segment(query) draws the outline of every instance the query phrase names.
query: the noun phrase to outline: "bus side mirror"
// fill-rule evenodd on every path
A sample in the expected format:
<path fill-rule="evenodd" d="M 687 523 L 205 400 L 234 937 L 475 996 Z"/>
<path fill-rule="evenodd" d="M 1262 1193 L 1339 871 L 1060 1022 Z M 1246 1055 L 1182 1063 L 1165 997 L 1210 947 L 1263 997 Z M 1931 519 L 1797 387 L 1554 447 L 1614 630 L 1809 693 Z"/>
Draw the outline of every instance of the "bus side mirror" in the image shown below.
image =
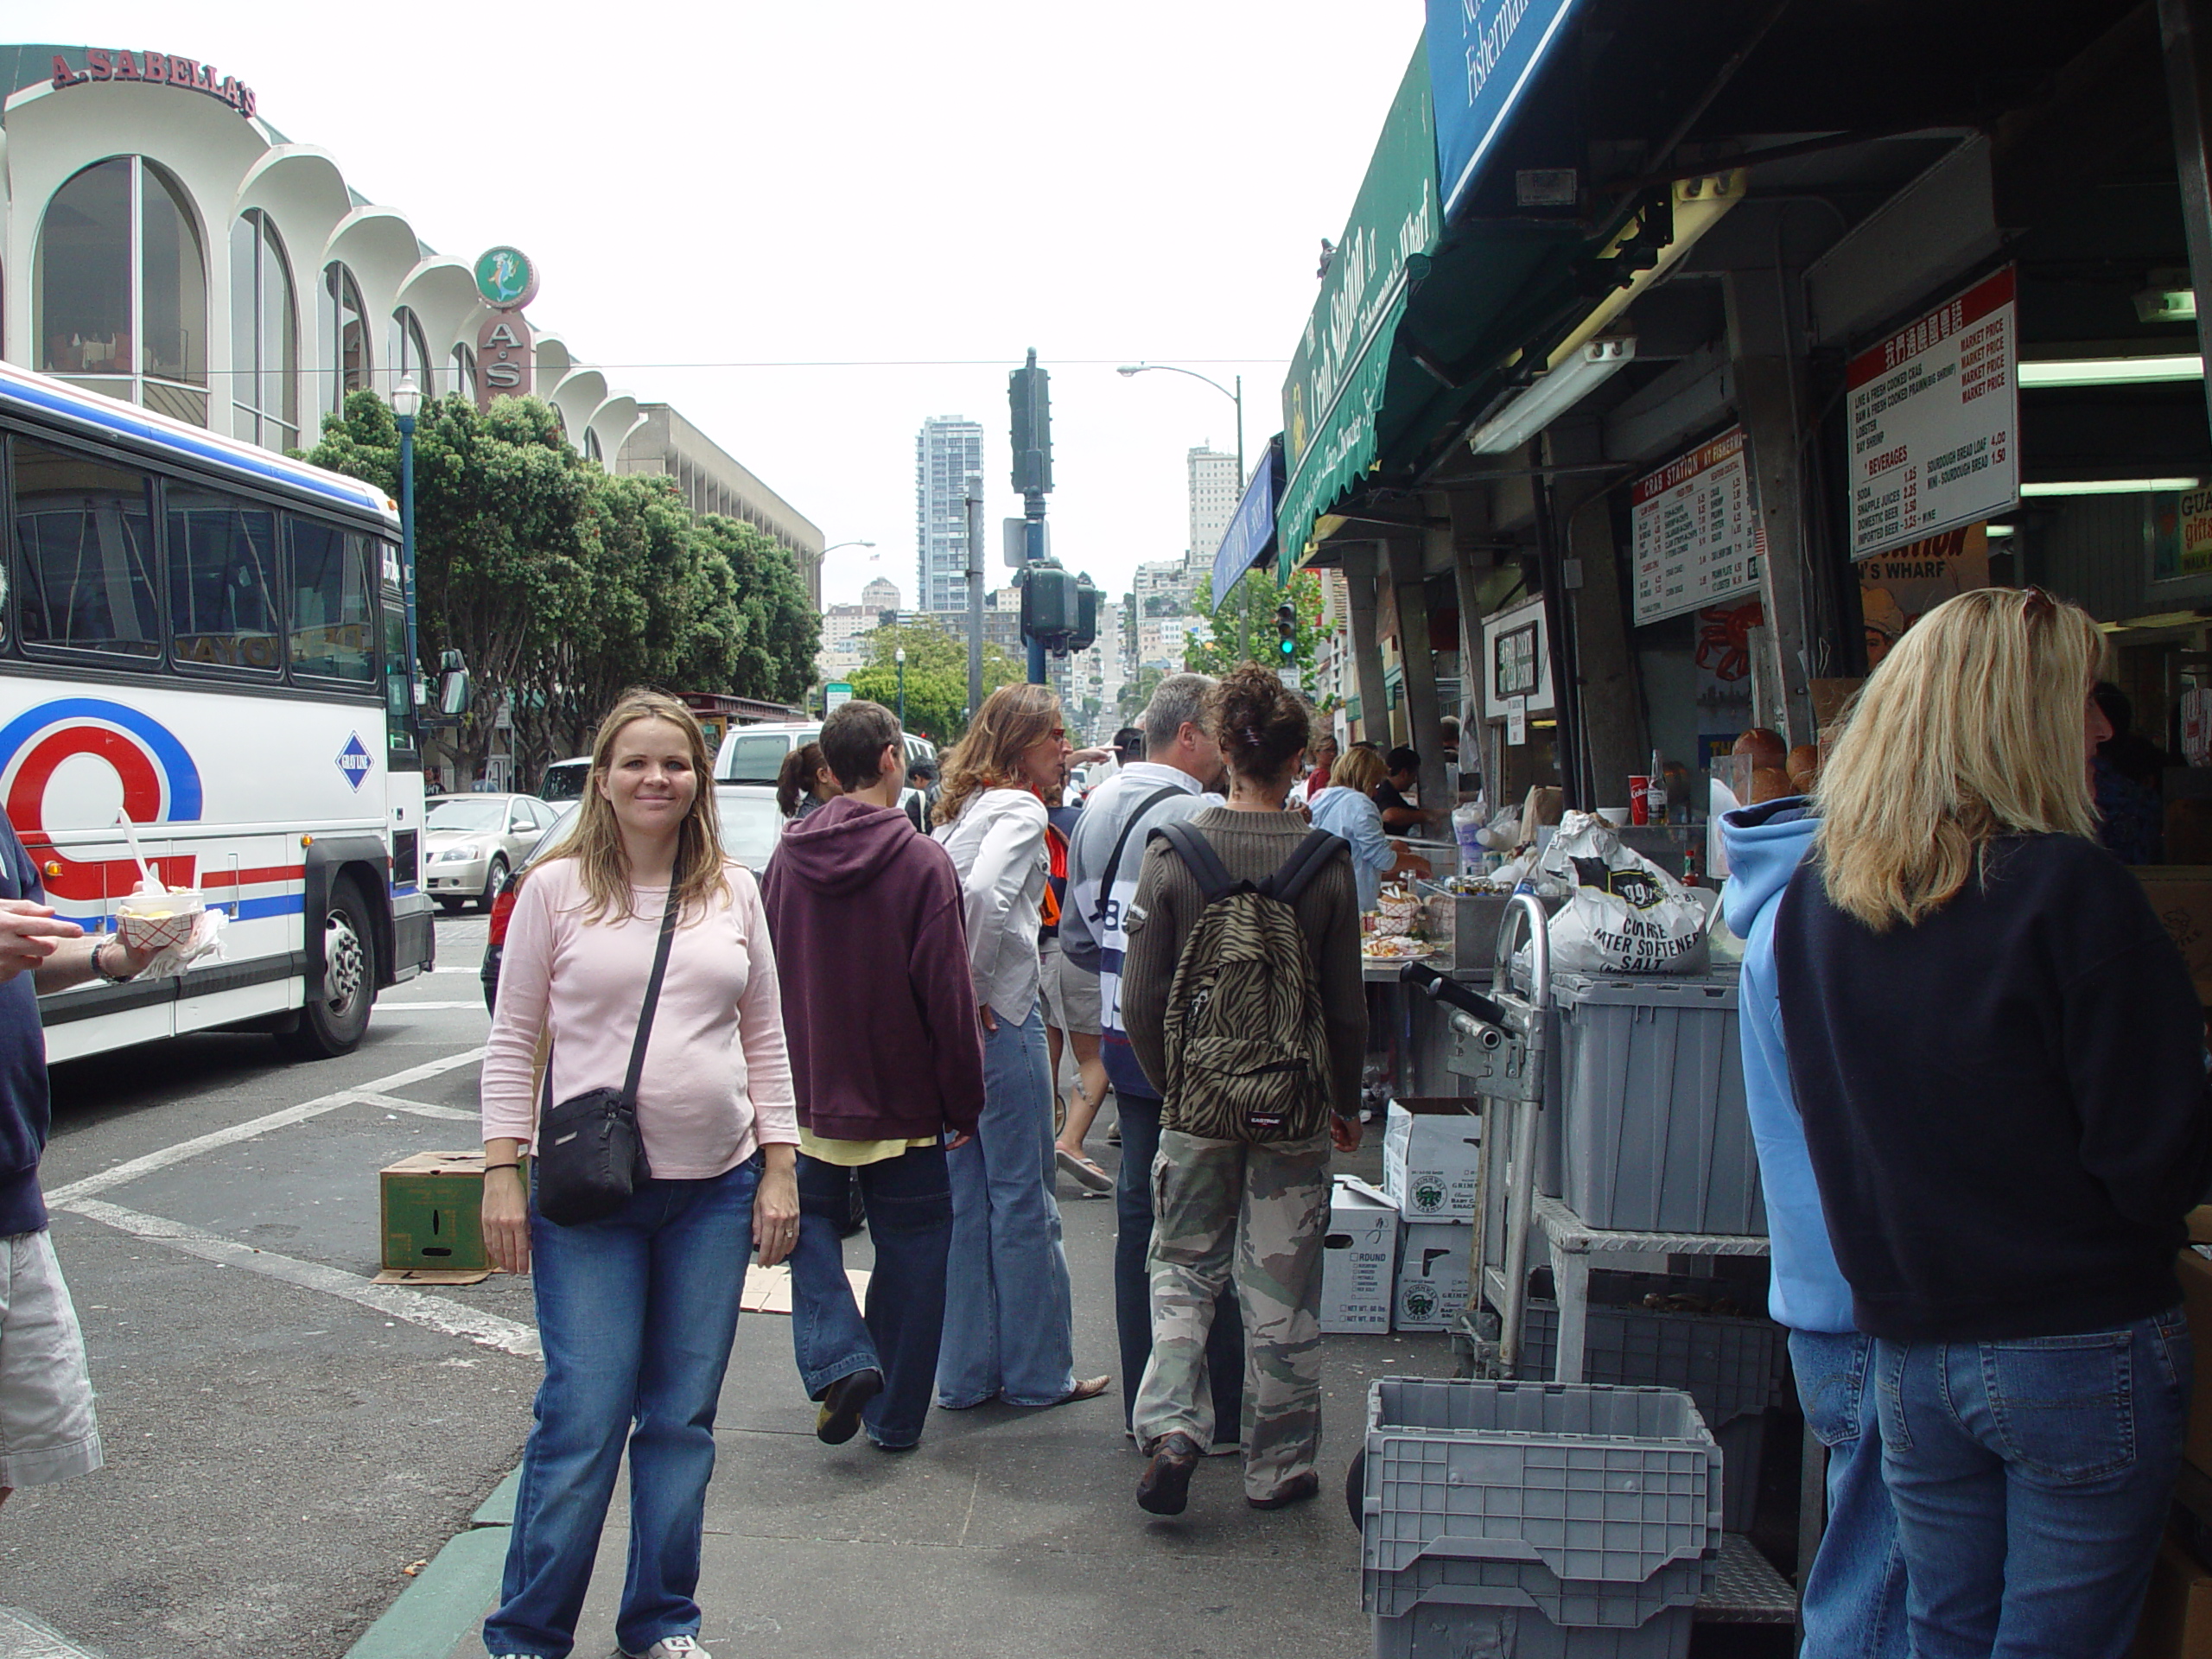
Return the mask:
<path fill-rule="evenodd" d="M 457 717 L 468 712 L 473 698 L 473 683 L 466 668 L 448 670 L 442 674 L 440 696 L 441 713 L 447 717 Z"/>

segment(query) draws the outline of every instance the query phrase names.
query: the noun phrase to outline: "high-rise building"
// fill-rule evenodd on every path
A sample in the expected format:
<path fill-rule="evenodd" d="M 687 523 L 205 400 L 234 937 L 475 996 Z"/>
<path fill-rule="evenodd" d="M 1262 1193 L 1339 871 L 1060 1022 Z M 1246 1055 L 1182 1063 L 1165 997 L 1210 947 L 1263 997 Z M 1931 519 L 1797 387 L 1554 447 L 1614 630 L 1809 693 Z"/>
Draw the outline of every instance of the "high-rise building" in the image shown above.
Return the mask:
<path fill-rule="evenodd" d="M 957 416 L 926 418 L 917 438 L 918 609 L 928 613 L 963 612 L 966 609 L 968 556 L 965 490 L 967 475 L 982 472 L 982 427 Z"/>
<path fill-rule="evenodd" d="M 1194 580 L 1210 580 L 1214 561 L 1236 513 L 1243 481 L 1237 476 L 1237 458 L 1232 454 L 1224 454 L 1202 446 L 1187 451 L 1189 542 L 1186 558 Z"/>
<path fill-rule="evenodd" d="M 861 590 L 861 603 L 867 610 L 876 613 L 896 612 L 900 608 L 901 594 L 897 586 L 887 578 L 879 576 L 871 580 Z"/>

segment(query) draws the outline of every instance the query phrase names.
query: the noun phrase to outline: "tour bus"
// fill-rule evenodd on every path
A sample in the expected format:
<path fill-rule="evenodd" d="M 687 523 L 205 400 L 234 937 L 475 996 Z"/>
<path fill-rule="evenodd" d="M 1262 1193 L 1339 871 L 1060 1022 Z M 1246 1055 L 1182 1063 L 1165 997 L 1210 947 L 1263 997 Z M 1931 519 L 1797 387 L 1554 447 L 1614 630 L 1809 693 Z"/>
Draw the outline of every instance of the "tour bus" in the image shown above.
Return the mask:
<path fill-rule="evenodd" d="M 143 874 L 118 819 L 127 812 L 145 860 L 168 888 L 195 890 L 225 916 L 219 950 L 175 976 L 75 988 L 40 1001 L 50 1058 L 66 1059 L 188 1032 L 222 1028 L 267 1031 L 302 1058 L 343 1054 L 360 1043 L 378 989 L 429 969 L 435 956 L 431 906 L 418 880 L 423 791 L 399 569 L 397 514 L 379 488 L 0 363 L 0 475 L 10 527 L 0 563 L 0 803 L 29 851 L 56 912 L 91 930 L 106 931 Z"/>

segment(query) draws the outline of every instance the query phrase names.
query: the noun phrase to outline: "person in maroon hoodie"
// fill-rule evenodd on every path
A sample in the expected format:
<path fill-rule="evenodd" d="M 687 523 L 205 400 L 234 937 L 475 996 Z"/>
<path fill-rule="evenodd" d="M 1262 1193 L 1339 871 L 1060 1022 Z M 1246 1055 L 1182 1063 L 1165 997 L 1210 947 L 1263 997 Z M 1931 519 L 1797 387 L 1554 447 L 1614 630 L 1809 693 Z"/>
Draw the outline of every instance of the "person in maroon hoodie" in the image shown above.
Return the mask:
<path fill-rule="evenodd" d="M 879 1449 L 900 1452 L 918 1445 L 931 1397 L 942 1332 L 953 1211 L 945 1154 L 973 1134 L 984 1096 L 982 1045 L 970 977 L 960 881 L 945 849 L 918 831 L 898 804 L 906 779 L 900 729 L 891 712 L 874 702 L 849 701 L 830 714 L 817 741 L 844 792 L 785 830 L 761 888 L 777 958 L 799 1126 L 800 1237 L 791 1254 L 794 1351 L 824 1442 L 842 1445 L 862 1427 Z M 839 1235 L 858 1180 L 876 1254 L 862 1318 L 845 1274 Z"/>

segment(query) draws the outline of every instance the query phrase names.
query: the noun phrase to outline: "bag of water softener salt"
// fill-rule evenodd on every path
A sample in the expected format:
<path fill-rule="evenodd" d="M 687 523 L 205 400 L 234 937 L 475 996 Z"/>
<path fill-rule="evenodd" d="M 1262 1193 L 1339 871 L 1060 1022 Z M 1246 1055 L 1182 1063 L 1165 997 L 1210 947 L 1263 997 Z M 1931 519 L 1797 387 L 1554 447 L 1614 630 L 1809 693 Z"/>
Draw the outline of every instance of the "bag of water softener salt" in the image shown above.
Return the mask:
<path fill-rule="evenodd" d="M 1554 970 L 1587 974 L 1681 974 L 1699 971 L 1707 964 L 1707 910 L 1700 897 L 1650 861 L 1622 845 L 1611 829 L 1592 814 L 1567 813 L 1540 860 L 1538 872 L 1571 891 L 1563 907 L 1549 919 L 1550 962 Z"/>

